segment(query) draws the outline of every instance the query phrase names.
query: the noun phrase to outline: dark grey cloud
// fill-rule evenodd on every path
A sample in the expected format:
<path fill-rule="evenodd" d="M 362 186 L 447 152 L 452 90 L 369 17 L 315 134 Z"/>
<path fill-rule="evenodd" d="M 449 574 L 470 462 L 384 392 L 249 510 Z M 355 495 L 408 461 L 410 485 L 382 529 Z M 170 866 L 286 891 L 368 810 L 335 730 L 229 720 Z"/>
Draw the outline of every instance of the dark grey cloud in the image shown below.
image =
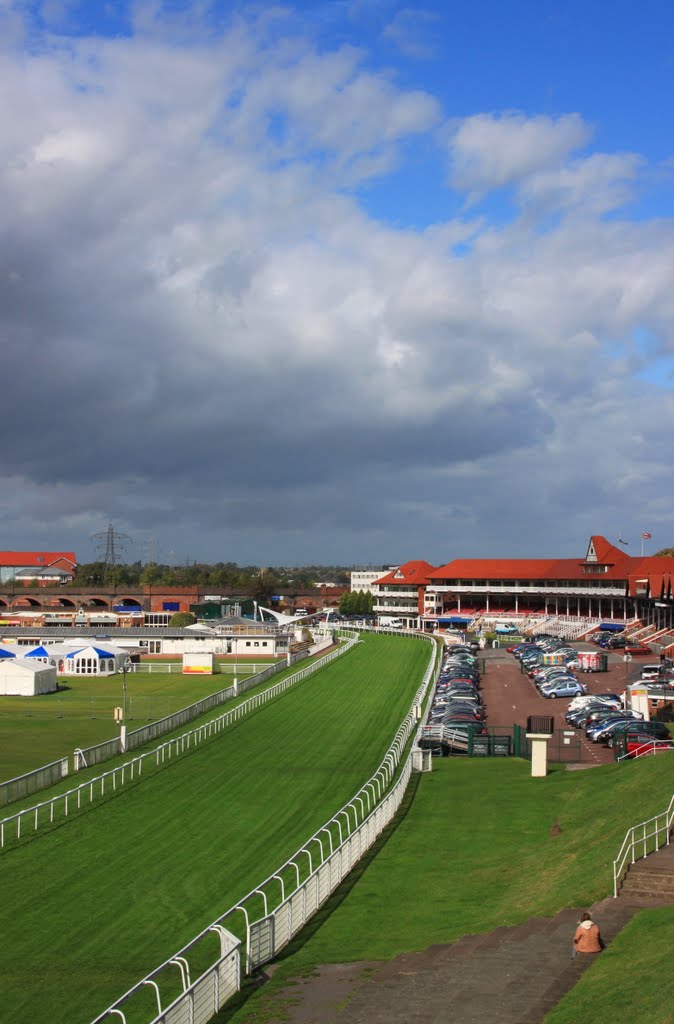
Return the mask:
<path fill-rule="evenodd" d="M 452 137 L 471 156 L 460 165 L 467 193 L 507 179 L 525 195 L 574 194 L 574 213 L 544 232 L 530 214 L 506 226 L 457 222 L 424 232 L 396 231 L 365 216 L 350 190 L 377 167 L 394 166 L 401 141 L 436 129 L 439 107 L 428 95 L 397 90 L 388 76 L 363 71 L 355 50 L 317 53 L 300 41 L 272 52 L 250 26 L 220 38 L 180 40 L 145 25 L 137 38 L 75 40 L 18 63 L 7 50 L 0 59 L 0 111 L 5 129 L 0 145 L 0 339 L 4 385 L 0 413 L 4 437 L 0 515 L 5 547 L 74 547 L 81 558 L 92 557 L 89 536 L 113 519 L 138 545 L 151 535 L 165 555 L 269 564 L 421 557 L 438 562 L 458 553 L 550 551 L 551 538 L 608 530 L 607 520 L 667 527 L 672 393 L 633 376 L 643 369 L 643 352 L 631 342 L 644 323 L 658 333 L 658 353 L 671 353 L 673 235 L 669 225 L 601 220 L 595 200 L 580 219 L 583 191 L 613 195 L 612 178 L 624 180 L 625 161 L 564 165 L 569 150 L 589 135 L 578 114 L 555 123 L 519 116 L 470 118 Z M 546 160 L 517 159 L 516 135 L 533 145 L 544 133 Z M 452 245 L 469 234 L 464 256 L 456 258 Z M 509 153 L 499 151 L 506 125 Z M 284 132 L 268 131 L 282 116 Z"/>

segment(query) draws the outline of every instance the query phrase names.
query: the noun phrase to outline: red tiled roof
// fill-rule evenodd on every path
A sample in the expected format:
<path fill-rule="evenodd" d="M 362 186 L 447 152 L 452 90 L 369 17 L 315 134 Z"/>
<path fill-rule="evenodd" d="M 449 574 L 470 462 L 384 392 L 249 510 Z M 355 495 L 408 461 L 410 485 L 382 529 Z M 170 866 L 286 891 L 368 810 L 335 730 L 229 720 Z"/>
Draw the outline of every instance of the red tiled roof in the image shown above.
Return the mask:
<path fill-rule="evenodd" d="M 588 573 L 584 571 L 585 563 L 584 559 L 457 559 L 431 572 L 431 580 L 448 579 L 511 579 L 515 580 L 532 579 L 550 580 L 569 579 L 588 579 Z M 609 567 L 606 573 L 600 575 L 605 579 L 626 579 L 632 572 L 631 563 L 640 560 L 631 558 L 625 552 L 611 544 L 604 537 L 594 536 L 590 539 L 599 564 L 605 564 Z"/>
<path fill-rule="evenodd" d="M 0 553 L 0 566 L 9 567 L 47 567 L 60 560 L 64 560 L 70 563 L 73 567 L 77 565 L 75 554 L 72 552 L 46 552 L 42 551 L 34 552 L 16 552 L 6 551 Z"/>
<path fill-rule="evenodd" d="M 583 559 L 457 559 L 429 572 L 429 581 L 481 579 L 498 580 L 589 580 L 593 575 L 585 570 L 587 565 L 594 564 Z M 633 557 L 623 549 L 612 544 L 601 535 L 593 535 L 590 540 L 586 554 L 593 548 L 597 563 L 608 566 L 606 572 L 597 575 L 597 579 L 624 581 L 629 595 L 635 595 L 638 590 L 648 589 L 649 595 L 654 598 L 673 595 L 674 557 L 656 556 Z"/>
<path fill-rule="evenodd" d="M 407 562 L 378 579 L 373 582 L 378 585 L 423 585 L 429 581 L 430 574 L 434 571 L 434 567 L 428 562 L 421 560 L 413 560 Z"/>

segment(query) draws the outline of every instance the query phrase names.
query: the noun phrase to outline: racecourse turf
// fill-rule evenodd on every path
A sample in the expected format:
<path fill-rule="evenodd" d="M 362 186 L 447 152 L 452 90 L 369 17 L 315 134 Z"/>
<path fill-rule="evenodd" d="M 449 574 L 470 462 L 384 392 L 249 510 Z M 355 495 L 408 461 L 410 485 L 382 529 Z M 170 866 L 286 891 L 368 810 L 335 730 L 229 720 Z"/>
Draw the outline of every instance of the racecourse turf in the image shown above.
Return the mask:
<path fill-rule="evenodd" d="M 6 781 L 64 757 L 70 758 L 77 747 L 83 749 L 113 738 L 118 729 L 113 718 L 114 707 L 123 705 L 123 677 L 119 673 L 112 676 L 80 676 L 59 678 L 59 691 L 33 696 L 3 696 L 0 702 L 0 781 Z M 127 718 L 130 730 L 167 716 L 219 690 L 231 686 L 232 676 L 224 673 L 212 676 L 183 675 L 179 672 L 142 671 L 127 674 Z"/>
<path fill-rule="evenodd" d="M 369 637 L 355 649 L 204 746 L 137 785 L 92 808 L 54 831 L 37 835 L 29 844 L 0 853 L 0 986 L 4 1019 L 85 1023 L 227 909 L 275 869 L 357 791 L 378 766 L 416 690 L 429 657 L 429 646 L 414 639 Z"/>

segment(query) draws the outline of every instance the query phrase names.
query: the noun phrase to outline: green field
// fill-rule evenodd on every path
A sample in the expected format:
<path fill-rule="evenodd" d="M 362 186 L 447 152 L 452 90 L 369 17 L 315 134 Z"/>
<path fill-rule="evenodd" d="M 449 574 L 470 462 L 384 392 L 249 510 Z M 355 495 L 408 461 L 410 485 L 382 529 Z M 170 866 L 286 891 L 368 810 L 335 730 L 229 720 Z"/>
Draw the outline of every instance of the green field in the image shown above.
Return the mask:
<path fill-rule="evenodd" d="M 76 747 L 85 748 L 112 738 L 117 732 L 112 709 L 123 704 L 123 678 L 121 674 L 106 677 L 89 677 L 83 676 L 60 678 L 58 692 L 30 697 L 4 696 L 0 698 L 0 781 L 5 781 L 40 767 L 62 757 L 71 757 Z M 167 716 L 219 690 L 231 686 L 232 678 L 229 674 L 202 676 L 140 671 L 127 674 L 127 718 L 130 730 Z"/>
<path fill-rule="evenodd" d="M 279 995 L 293 998 L 287 981 L 322 963 L 389 959 L 401 952 L 426 949 L 431 944 L 453 942 L 461 936 L 521 922 L 534 915 L 552 915 L 565 906 L 585 906 L 612 893 L 612 863 L 628 827 L 667 807 L 672 791 L 671 767 L 664 758 L 654 758 L 632 765 L 610 765 L 584 772 L 567 772 L 557 767 L 544 779 L 531 779 L 529 763 L 519 760 L 434 760 L 431 774 L 416 777 L 416 793 L 400 817 L 398 827 L 382 838 L 377 852 L 354 884 L 350 878 L 322 913 L 321 925 L 298 937 L 269 983 L 236 1012 L 223 1011 L 218 1020 L 247 1024 L 278 1020 Z M 664 1017 L 655 1011 L 663 1006 L 662 977 L 669 979 L 674 962 L 674 909 L 648 913 L 642 926 L 635 920 L 596 967 L 602 969 L 596 986 L 594 966 L 570 998 L 570 1010 L 551 1015 L 551 1024 L 631 1022 L 647 1019 L 672 1024 L 672 1000 Z M 645 1017 L 635 1013 L 634 994 L 641 980 L 641 988 L 651 986 Z M 629 984 L 629 1002 L 625 1002 L 624 973 L 632 973 L 632 951 L 638 968 Z M 651 922 L 657 926 L 658 943 L 653 946 L 645 933 Z M 592 1000 L 598 996 L 606 1003 L 600 1016 Z M 562 833 L 551 837 L 549 828 L 558 820 Z"/>
<path fill-rule="evenodd" d="M 57 1022 L 87 1021 L 271 873 L 357 790 L 377 767 L 411 701 L 429 657 L 429 646 L 413 639 L 368 637 L 362 645 L 197 751 L 60 827 L 0 856 L 0 982 L 6 1019 Z"/>

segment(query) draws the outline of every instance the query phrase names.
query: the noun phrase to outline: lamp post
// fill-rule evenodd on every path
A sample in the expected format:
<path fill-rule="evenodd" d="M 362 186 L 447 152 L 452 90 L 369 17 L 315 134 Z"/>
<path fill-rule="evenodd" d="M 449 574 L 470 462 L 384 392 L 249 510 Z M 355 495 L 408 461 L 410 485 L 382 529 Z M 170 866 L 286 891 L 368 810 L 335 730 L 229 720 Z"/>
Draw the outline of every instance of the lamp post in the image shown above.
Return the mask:
<path fill-rule="evenodd" d="M 120 742 L 121 752 L 125 754 L 127 747 L 127 712 L 126 708 L 127 698 L 127 673 L 131 666 L 130 658 L 126 657 L 121 669 L 123 676 L 123 695 L 122 718 L 120 733 Z"/>
<path fill-rule="evenodd" d="M 123 678 L 123 724 L 126 725 L 126 717 L 127 719 L 126 710 L 127 686 L 126 676 L 128 671 L 129 663 L 127 658 L 122 666 Z"/>

